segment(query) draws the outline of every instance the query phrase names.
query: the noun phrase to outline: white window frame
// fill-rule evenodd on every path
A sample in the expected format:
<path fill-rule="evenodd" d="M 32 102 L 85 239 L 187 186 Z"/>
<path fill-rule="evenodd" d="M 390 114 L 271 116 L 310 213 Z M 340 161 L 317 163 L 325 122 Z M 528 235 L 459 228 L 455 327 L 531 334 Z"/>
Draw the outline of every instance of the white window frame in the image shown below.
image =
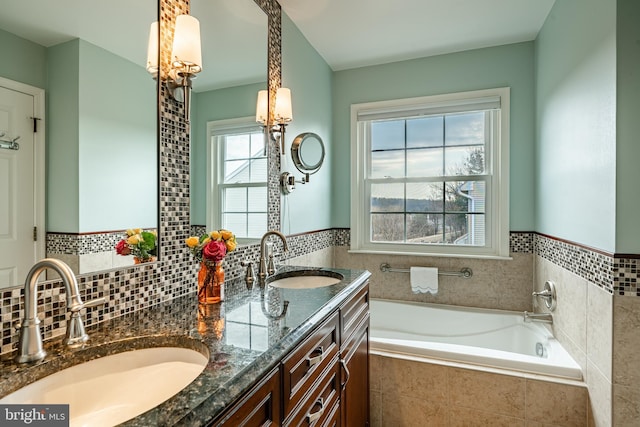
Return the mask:
<path fill-rule="evenodd" d="M 352 104 L 351 109 L 351 253 L 371 253 L 482 258 L 509 258 L 509 158 L 510 88 L 504 87 L 491 89 L 394 100 Z M 366 177 L 370 147 L 366 131 L 366 122 L 358 121 L 358 117 L 367 117 L 366 121 L 383 117 L 414 117 L 421 114 L 440 114 L 468 110 L 470 105 L 480 106 L 486 103 L 496 103 L 496 98 L 500 105 L 495 126 L 497 133 L 488 163 L 490 170 L 487 185 L 486 226 L 487 230 L 485 246 L 455 245 L 434 245 L 403 243 L 370 242 L 370 196 L 367 190 Z"/>
<path fill-rule="evenodd" d="M 262 126 L 255 122 L 255 116 L 246 117 L 214 121 L 207 122 L 207 143 L 206 184 L 206 230 L 215 230 L 221 228 L 222 222 L 222 198 L 219 184 L 224 180 L 222 164 L 224 154 L 221 142 L 221 137 L 234 134 L 256 132 L 263 132 Z M 268 181 L 264 184 L 260 183 L 249 183 L 243 186 L 252 187 L 268 187 Z M 244 243 L 254 241 L 254 238 L 238 238 L 239 243 Z"/>

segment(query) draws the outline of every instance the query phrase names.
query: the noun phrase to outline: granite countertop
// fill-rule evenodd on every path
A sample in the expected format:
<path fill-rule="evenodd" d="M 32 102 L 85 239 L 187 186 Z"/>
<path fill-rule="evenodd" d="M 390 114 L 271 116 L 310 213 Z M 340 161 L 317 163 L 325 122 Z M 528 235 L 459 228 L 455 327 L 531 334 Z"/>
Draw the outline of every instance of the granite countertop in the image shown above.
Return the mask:
<path fill-rule="evenodd" d="M 369 278 L 370 272 L 362 270 L 323 269 L 285 266 L 278 270 L 277 274 L 298 270 L 328 270 L 342 274 L 345 278 L 336 285 L 312 289 L 281 289 L 268 286 L 263 290 L 256 284 L 250 292 L 243 286 L 228 286 L 238 290 L 232 295 L 227 294 L 224 302 L 206 306 L 198 305 L 195 294 L 175 299 L 154 307 L 104 322 L 86 329 L 91 339 L 83 349 L 70 350 L 62 347 L 60 336 L 45 343 L 47 354 L 44 360 L 33 365 L 18 365 L 6 357 L 0 361 L 0 398 L 40 378 L 81 362 L 136 348 L 175 346 L 190 348 L 209 354 L 210 358 L 204 370 L 190 385 L 168 400 L 149 411 L 121 425 L 128 426 L 171 426 L 176 425 L 195 426 L 206 425 L 266 374 L 325 317 L 333 311 Z M 286 316 L 280 316 L 285 301 L 289 302 Z"/>

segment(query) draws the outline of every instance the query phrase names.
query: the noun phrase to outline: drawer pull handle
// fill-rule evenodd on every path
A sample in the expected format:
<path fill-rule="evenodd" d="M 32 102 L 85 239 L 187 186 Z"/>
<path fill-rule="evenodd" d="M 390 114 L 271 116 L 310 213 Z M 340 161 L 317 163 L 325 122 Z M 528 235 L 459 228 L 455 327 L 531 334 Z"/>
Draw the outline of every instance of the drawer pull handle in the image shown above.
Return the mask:
<path fill-rule="evenodd" d="M 350 373 L 346 363 L 344 359 L 340 359 L 340 363 L 346 375 L 346 377 L 344 383 L 341 384 L 342 389 L 344 389 L 349 380 L 350 376 Z"/>
<path fill-rule="evenodd" d="M 307 415 L 309 425 L 317 421 L 323 414 L 325 409 L 324 404 L 324 399 L 321 397 L 315 402 L 314 407 L 316 404 L 320 405 L 320 409 L 318 411 L 314 412 L 309 412 Z"/>
<path fill-rule="evenodd" d="M 310 368 L 311 367 L 321 362 L 324 356 L 324 350 L 323 346 L 318 346 L 311 354 L 319 352 L 320 354 L 316 356 L 312 357 L 307 357 L 307 361 Z"/>

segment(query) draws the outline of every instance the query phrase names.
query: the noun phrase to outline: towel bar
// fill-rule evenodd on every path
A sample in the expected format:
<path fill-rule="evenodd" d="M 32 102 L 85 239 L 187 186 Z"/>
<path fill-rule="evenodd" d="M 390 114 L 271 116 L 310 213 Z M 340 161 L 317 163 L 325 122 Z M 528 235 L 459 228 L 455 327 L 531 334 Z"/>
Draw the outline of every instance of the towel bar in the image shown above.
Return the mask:
<path fill-rule="evenodd" d="M 473 271 L 469 268 L 464 268 L 459 271 L 439 271 L 437 275 L 448 276 L 454 276 L 461 277 L 467 279 L 473 276 Z M 383 272 L 408 273 L 411 271 L 409 269 L 405 269 L 393 268 L 387 263 L 382 263 L 380 266 L 380 270 Z"/>

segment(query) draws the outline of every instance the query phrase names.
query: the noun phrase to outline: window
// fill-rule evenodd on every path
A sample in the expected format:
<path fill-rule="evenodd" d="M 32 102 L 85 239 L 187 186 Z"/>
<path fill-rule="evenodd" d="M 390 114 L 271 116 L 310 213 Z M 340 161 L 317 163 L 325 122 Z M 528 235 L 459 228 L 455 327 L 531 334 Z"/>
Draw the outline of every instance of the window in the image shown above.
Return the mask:
<path fill-rule="evenodd" d="M 238 239 L 251 239 L 260 238 L 267 230 L 267 160 L 263 129 L 251 118 L 244 118 L 223 121 L 209 122 L 207 128 L 209 139 L 207 172 L 208 174 L 207 229 L 216 229 L 223 228 L 232 230 Z"/>
<path fill-rule="evenodd" d="M 468 256 L 508 256 L 508 178 L 509 88 L 497 89 L 352 105 L 352 132 L 355 142 L 352 146 L 352 251 Z"/>

